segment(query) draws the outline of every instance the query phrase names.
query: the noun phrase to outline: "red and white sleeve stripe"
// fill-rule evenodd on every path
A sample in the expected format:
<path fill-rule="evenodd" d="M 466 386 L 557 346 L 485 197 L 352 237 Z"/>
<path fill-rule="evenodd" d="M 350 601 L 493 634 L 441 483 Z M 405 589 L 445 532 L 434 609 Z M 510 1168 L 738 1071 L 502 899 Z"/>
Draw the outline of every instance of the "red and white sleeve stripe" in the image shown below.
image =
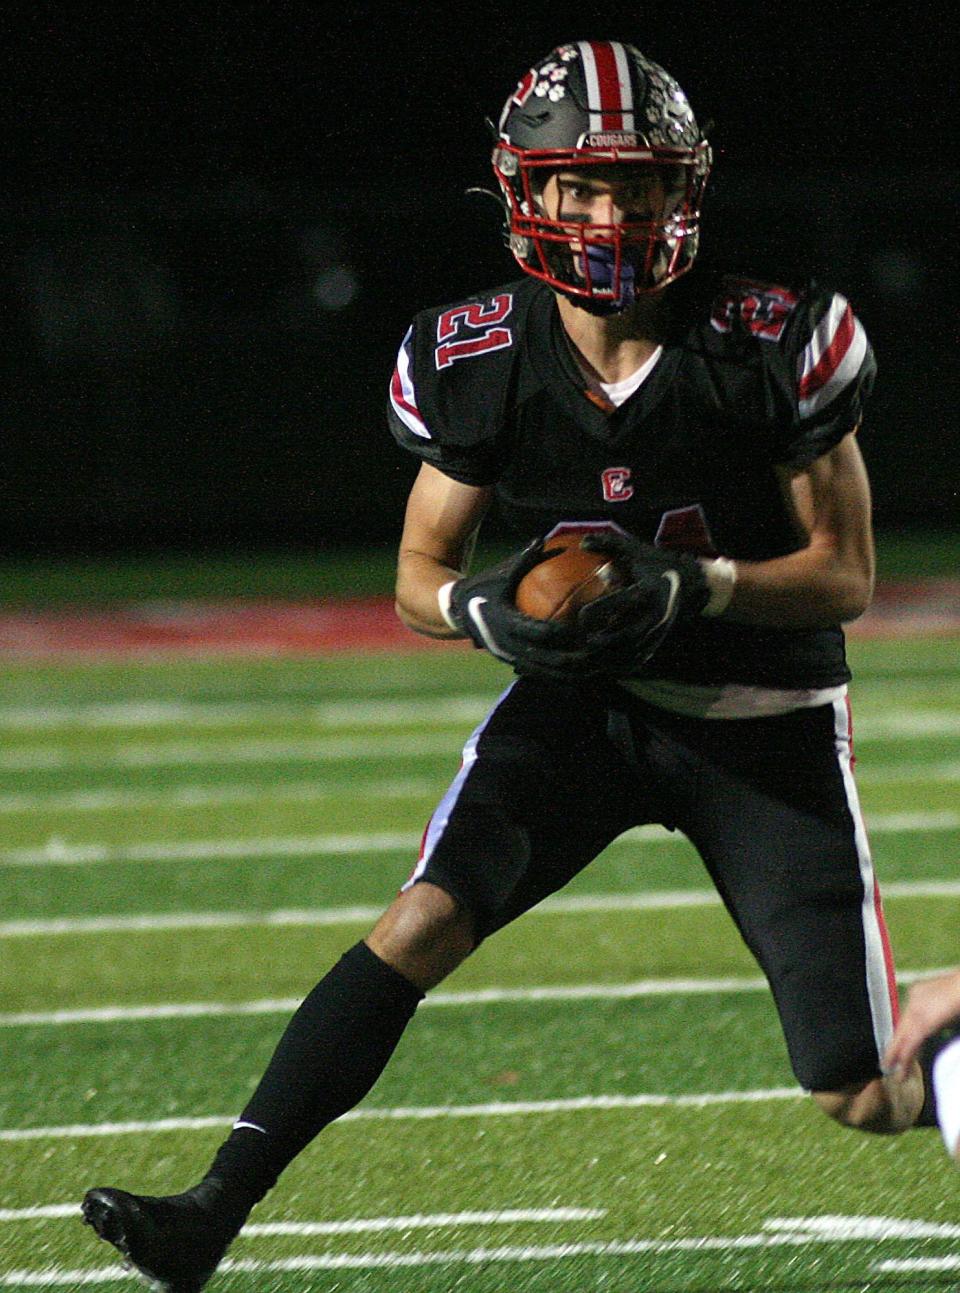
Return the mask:
<path fill-rule="evenodd" d="M 865 332 L 846 299 L 841 294 L 834 294 L 828 309 L 817 325 L 810 340 L 797 359 L 797 389 L 799 414 L 802 419 L 811 417 L 829 404 L 857 378 L 867 353 L 867 340 Z"/>
<path fill-rule="evenodd" d="M 418 408 L 412 373 L 412 324 L 407 332 L 401 345 L 390 385 L 390 398 L 393 409 L 400 421 L 414 434 L 425 439 L 432 439 Z"/>

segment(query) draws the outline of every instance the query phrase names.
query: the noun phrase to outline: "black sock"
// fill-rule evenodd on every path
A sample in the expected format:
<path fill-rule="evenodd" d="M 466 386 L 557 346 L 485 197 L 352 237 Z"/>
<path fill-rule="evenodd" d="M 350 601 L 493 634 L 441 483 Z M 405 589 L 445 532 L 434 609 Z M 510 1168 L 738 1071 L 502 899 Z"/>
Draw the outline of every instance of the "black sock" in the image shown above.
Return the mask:
<path fill-rule="evenodd" d="M 242 1195 L 252 1205 L 270 1189 L 289 1162 L 329 1123 L 361 1101 L 381 1074 L 424 993 L 381 959 L 362 941 L 349 950 L 308 995 L 290 1021 L 255 1092 L 227 1140 L 219 1150 L 207 1175 L 218 1177 L 231 1192 Z"/>

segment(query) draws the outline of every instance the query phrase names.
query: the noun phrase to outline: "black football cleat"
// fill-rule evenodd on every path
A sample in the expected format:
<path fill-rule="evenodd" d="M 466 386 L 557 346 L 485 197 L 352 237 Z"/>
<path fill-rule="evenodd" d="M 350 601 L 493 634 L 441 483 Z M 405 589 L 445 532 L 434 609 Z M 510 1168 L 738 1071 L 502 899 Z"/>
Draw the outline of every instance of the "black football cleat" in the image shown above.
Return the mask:
<path fill-rule="evenodd" d="M 142 1196 L 111 1188 L 96 1188 L 87 1192 L 82 1203 L 82 1218 L 103 1239 L 112 1244 L 138 1273 L 151 1283 L 158 1293 L 198 1293 L 208 1282 L 246 1218 L 225 1208 L 219 1180 L 206 1180 L 184 1193 L 165 1197 Z"/>

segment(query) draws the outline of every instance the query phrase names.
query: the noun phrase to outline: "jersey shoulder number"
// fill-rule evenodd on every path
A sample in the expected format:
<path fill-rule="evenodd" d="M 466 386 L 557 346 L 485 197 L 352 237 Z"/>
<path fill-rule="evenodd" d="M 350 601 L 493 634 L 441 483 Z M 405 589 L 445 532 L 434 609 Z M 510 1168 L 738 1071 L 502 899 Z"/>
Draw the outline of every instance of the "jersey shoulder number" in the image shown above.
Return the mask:
<path fill-rule="evenodd" d="M 445 309 L 437 318 L 434 360 L 437 371 L 447 368 L 457 361 L 476 357 L 489 352 L 511 347 L 514 339 L 512 327 L 505 324 L 513 312 L 513 295 L 509 292 L 502 292 L 485 301 L 473 300 Z"/>
<path fill-rule="evenodd" d="M 523 283 L 514 283 L 418 314 L 402 342 L 391 382 L 388 416 L 391 430 L 400 445 L 459 480 L 478 485 L 490 483 L 496 468 L 496 443 L 504 424 L 516 360 L 523 349 L 521 342 L 528 297 Z"/>
<path fill-rule="evenodd" d="M 789 319 L 800 299 L 797 293 L 786 287 L 749 280 L 750 279 L 724 279 L 722 287 L 711 308 L 710 323 L 714 330 L 722 334 L 742 330 L 765 341 L 779 342 Z"/>

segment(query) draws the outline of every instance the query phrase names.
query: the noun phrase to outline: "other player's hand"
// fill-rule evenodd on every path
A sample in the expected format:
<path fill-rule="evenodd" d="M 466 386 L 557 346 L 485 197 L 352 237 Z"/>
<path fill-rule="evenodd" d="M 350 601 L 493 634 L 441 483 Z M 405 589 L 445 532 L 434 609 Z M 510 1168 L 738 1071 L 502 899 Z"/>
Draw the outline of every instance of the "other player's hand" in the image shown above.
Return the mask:
<path fill-rule="evenodd" d="M 613 677 L 627 676 L 650 659 L 676 624 L 700 614 L 709 599 L 710 593 L 705 573 L 699 560 L 690 554 L 658 548 L 621 531 L 590 534 L 581 544 L 586 549 L 605 553 L 615 560 L 628 582 L 621 588 L 583 607 L 578 614 L 578 625 L 584 637 L 592 668 Z"/>
<path fill-rule="evenodd" d="M 922 1043 L 940 1029 L 960 1016 L 960 969 L 945 975 L 915 983 L 911 988 L 906 1006 L 900 1018 L 882 1061 L 883 1071 L 903 1078 L 916 1056 Z"/>
<path fill-rule="evenodd" d="M 515 591 L 524 575 L 548 557 L 541 538 L 502 562 L 456 581 L 450 589 L 445 613 L 450 623 L 476 644 L 522 673 L 563 679 L 584 669 L 588 655 L 576 630 L 568 625 L 535 619 L 521 613 L 514 604 Z"/>

